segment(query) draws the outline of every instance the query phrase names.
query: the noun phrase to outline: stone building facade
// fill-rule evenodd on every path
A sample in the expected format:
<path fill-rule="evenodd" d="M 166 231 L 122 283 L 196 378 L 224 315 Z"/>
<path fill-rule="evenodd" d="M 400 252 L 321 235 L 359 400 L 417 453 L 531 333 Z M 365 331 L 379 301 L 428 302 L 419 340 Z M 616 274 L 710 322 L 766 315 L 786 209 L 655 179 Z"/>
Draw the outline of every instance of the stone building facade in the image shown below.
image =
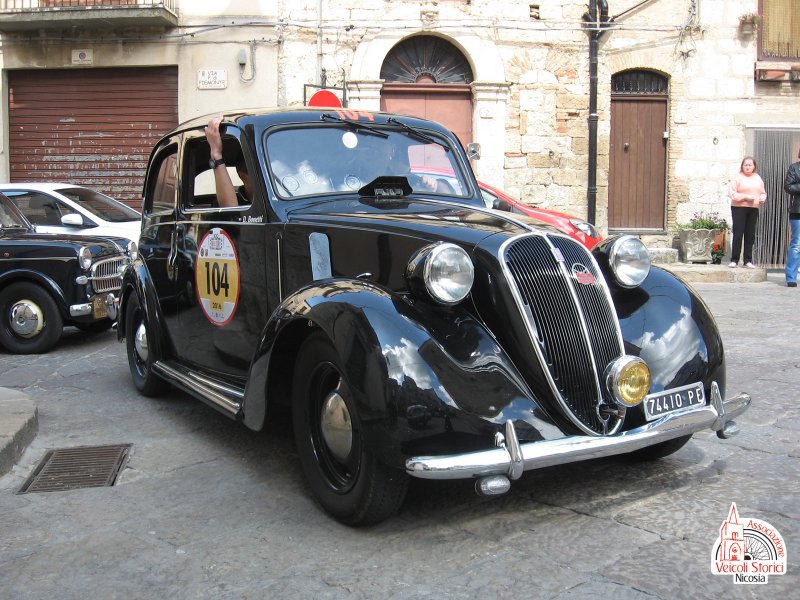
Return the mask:
<path fill-rule="evenodd" d="M 390 82 L 380 76 L 401 43 L 422 48 L 433 38 L 445 41 L 467 66 L 457 82 L 440 82 L 424 55 L 409 69 L 419 76 L 396 94 L 414 99 L 414 86 L 424 84 L 431 94 L 439 85 L 465 91 L 471 140 L 482 144 L 482 158 L 473 165 L 478 178 L 532 204 L 585 217 L 589 214 L 589 165 L 596 164 L 595 222 L 605 232 L 624 231 L 640 235 L 652 246 L 672 246 L 675 223 L 688 220 L 695 211 L 717 211 L 729 217 L 726 185 L 745 154 L 758 154 L 759 140 L 775 129 L 800 142 L 800 58 L 763 59 L 760 41 L 764 27 L 776 27 L 764 12 L 762 25 L 753 35 L 740 31 L 739 16 L 751 12 L 786 10 L 800 16 L 798 0 L 612 0 L 589 3 L 598 7 L 596 21 L 587 20 L 587 1 L 442 0 L 423 2 L 407 0 L 301 0 L 205 2 L 198 0 L 139 1 L 85 0 L 5 0 L 0 7 L 2 85 L 0 119 L 0 180 L 15 180 L 40 174 L 16 148 L 30 128 L 14 126 L 26 74 L 47 82 L 48 74 L 69 69 L 77 82 L 91 70 L 174 67 L 176 121 L 237 108 L 302 105 L 316 86 L 339 88 L 349 107 L 380 110 Z M 596 153 L 591 155 L 589 127 L 592 96 L 590 36 L 597 32 Z M 129 150 L 131 173 L 148 158 Z M 764 179 L 776 179 L 784 166 L 778 157 Z M 80 121 L 79 111 L 63 108 L 62 120 Z M 643 140 L 628 140 L 626 126 L 633 132 L 646 129 Z M 118 195 L 135 205 L 134 193 L 122 186 Z M 640 143 L 649 145 L 646 159 L 634 158 Z M 34 104 L 44 106 L 51 96 L 43 95 Z"/>

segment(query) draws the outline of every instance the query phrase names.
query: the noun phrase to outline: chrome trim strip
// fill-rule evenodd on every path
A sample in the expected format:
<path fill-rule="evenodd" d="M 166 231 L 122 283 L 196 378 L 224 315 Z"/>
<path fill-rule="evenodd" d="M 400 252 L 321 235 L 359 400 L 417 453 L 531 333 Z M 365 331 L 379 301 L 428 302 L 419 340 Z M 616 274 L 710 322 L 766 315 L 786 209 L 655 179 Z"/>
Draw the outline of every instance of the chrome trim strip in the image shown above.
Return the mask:
<path fill-rule="evenodd" d="M 751 397 L 744 392 L 727 399 L 714 402 L 691 411 L 665 415 L 660 419 L 614 436 L 605 437 L 585 436 L 572 436 L 559 439 L 524 443 L 519 446 L 525 471 L 573 462 L 627 453 L 658 443 L 707 429 L 719 431 L 750 406 Z M 454 455 L 413 457 L 406 460 L 405 470 L 409 475 L 424 479 L 457 479 L 481 477 L 491 475 L 512 475 L 515 471 L 515 460 L 506 446 L 481 451 Z"/>
<path fill-rule="evenodd" d="M 86 315 L 92 313 L 92 303 L 86 303 L 82 304 L 71 305 L 69 308 L 70 315 L 73 317 Z"/>
<path fill-rule="evenodd" d="M 154 372 L 187 387 L 194 393 L 223 410 L 234 415 L 241 410 L 241 401 L 244 397 L 244 393 L 237 389 L 224 386 L 195 372 L 184 373 L 161 361 L 156 361 L 152 366 Z M 239 402 L 231 400 L 231 396 L 237 398 Z"/>
<path fill-rule="evenodd" d="M 546 234 L 544 238 L 557 260 L 563 277 L 567 284 L 575 308 L 580 317 L 580 322 L 583 335 L 591 361 L 594 374 L 595 390 L 598 401 L 595 406 L 595 412 L 603 397 L 602 383 L 598 374 L 602 372 L 598 367 L 594 348 L 592 344 L 585 311 L 578 297 L 571 271 L 566 264 L 566 259 L 563 254 L 553 243 Z M 603 420 L 604 435 L 616 434 L 623 422 L 622 418 L 617 418 L 615 427 L 608 429 L 608 419 Z M 571 410 L 567 409 L 571 418 L 575 418 L 579 426 L 583 431 L 592 435 L 597 435 L 597 433 L 588 428 L 574 416 Z M 617 336 L 621 355 L 624 355 L 624 347 L 621 336 Z M 587 253 L 590 260 L 594 262 L 593 255 Z M 603 272 L 595 265 L 598 274 Z M 557 393 L 559 400 L 562 400 L 561 394 Z M 605 279 L 601 278 L 602 283 L 605 284 Z M 620 333 L 617 326 L 618 335 Z"/>
<path fill-rule="evenodd" d="M 276 236 L 277 270 L 278 298 L 278 302 L 282 302 L 284 297 L 283 288 L 283 283 L 282 279 L 283 275 L 282 270 L 282 237 L 280 233 Z"/>

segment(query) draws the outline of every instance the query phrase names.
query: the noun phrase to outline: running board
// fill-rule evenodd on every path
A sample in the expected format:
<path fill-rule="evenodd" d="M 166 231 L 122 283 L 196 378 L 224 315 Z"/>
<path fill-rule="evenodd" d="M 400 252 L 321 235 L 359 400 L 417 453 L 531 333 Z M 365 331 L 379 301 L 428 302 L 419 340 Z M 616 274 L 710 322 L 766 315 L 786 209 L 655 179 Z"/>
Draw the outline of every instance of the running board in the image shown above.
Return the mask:
<path fill-rule="evenodd" d="M 177 365 L 171 364 L 161 361 L 157 361 L 151 366 L 154 372 L 168 381 L 210 404 L 235 420 L 239 415 L 244 397 L 244 389 L 225 383 L 193 370 Z"/>

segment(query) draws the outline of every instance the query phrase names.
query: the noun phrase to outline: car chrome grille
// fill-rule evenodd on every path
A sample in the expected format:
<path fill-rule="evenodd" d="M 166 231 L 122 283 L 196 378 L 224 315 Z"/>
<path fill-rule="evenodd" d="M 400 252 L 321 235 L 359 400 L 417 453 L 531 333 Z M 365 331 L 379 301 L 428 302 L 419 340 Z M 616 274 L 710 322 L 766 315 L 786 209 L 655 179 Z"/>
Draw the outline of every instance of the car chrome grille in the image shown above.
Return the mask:
<path fill-rule="evenodd" d="M 121 273 L 126 259 L 122 256 L 117 256 L 95 262 L 92 266 L 90 279 L 95 293 L 103 293 L 117 291 L 121 289 Z"/>
<path fill-rule="evenodd" d="M 506 247 L 504 259 L 517 292 L 516 297 L 529 328 L 534 349 L 549 375 L 551 388 L 567 417 L 586 433 L 607 434 L 614 432 L 621 424 L 615 416 L 601 418 L 597 409 L 606 394 L 603 373 L 608 364 L 623 354 L 623 347 L 614 309 L 596 262 L 582 246 L 570 239 L 557 236 L 530 235 L 516 239 Z"/>

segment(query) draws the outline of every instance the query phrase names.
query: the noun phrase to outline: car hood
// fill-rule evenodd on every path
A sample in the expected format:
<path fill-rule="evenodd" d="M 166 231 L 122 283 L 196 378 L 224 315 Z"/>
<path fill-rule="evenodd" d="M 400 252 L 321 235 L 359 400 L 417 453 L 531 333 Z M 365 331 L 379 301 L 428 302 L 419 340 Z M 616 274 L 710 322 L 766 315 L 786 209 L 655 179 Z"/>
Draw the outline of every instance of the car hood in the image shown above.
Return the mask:
<path fill-rule="evenodd" d="M 377 201 L 363 198 L 321 201 L 309 204 L 290 211 L 288 215 L 288 223 L 338 227 L 349 226 L 367 230 L 417 237 L 425 239 L 450 241 L 467 246 L 475 246 L 486 237 L 500 233 L 509 236 L 520 235 L 535 230 L 560 233 L 557 229 L 520 215 L 451 202 L 422 199 L 406 199 L 399 201 Z"/>
<path fill-rule="evenodd" d="M 40 233 L 27 230 L 5 230 L 0 236 L 0 245 L 6 247 L 11 246 L 19 248 L 24 246 L 42 248 L 47 250 L 47 254 L 54 256 L 64 256 L 75 255 L 80 247 L 84 246 L 88 247 L 94 256 L 102 256 L 118 254 L 125 249 L 118 244 L 127 240 L 120 239 L 116 241 L 107 238 L 65 234 L 52 234 Z"/>

